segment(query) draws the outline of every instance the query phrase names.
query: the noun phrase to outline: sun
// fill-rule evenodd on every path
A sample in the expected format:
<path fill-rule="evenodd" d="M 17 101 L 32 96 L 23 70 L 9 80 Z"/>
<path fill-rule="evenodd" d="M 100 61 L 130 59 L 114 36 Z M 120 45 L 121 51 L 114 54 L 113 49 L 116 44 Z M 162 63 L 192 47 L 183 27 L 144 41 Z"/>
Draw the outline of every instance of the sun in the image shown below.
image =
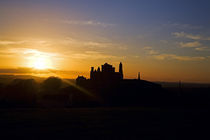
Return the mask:
<path fill-rule="evenodd" d="M 33 68 L 43 70 L 41 69 L 46 69 L 47 68 L 46 64 L 47 66 L 46 60 L 41 58 L 36 58 L 38 59 L 34 60 L 33 64 Z"/>
<path fill-rule="evenodd" d="M 39 70 L 54 69 L 55 69 L 52 64 L 53 56 L 55 56 L 50 53 L 44 52 L 42 52 L 37 50 L 31 49 L 26 50 L 24 53 L 26 55 L 25 59 L 27 60 L 27 67 L 28 67 Z"/>
<path fill-rule="evenodd" d="M 31 63 L 31 66 L 35 69 L 42 70 L 46 69 L 50 69 L 51 67 L 51 62 L 49 58 L 40 56 L 38 57 L 36 57 L 32 59 L 30 63 Z"/>

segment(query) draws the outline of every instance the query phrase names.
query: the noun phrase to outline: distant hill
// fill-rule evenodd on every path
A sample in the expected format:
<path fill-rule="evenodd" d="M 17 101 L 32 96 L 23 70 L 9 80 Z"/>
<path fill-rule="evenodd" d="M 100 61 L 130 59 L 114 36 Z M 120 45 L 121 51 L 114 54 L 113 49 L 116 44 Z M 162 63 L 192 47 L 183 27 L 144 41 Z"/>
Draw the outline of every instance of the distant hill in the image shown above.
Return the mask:
<path fill-rule="evenodd" d="M 207 83 L 194 83 L 182 82 L 181 85 L 182 88 L 210 88 L 210 82 L 209 84 Z M 160 84 L 161 84 L 163 88 L 178 88 L 180 86 L 179 83 L 180 82 L 154 82 Z"/>
<path fill-rule="evenodd" d="M 10 83 L 12 80 L 17 79 L 33 79 L 39 83 L 43 82 L 46 78 L 45 77 L 41 77 L 29 75 L 0 75 L 0 83 L 5 84 Z M 182 82 L 181 85 L 182 88 L 210 88 L 210 83 L 194 83 L 186 82 Z M 178 88 L 179 86 L 179 82 L 171 82 L 155 81 L 157 82 L 153 82 L 161 85 L 162 85 L 163 88 Z M 75 79 L 64 79 L 69 81 L 75 83 Z"/>
<path fill-rule="evenodd" d="M 38 82 L 40 83 L 44 81 L 44 79 L 47 79 L 45 78 L 40 77 L 29 75 L 0 75 L 0 83 L 7 84 L 14 80 L 15 79 L 33 79 Z"/>
<path fill-rule="evenodd" d="M 48 77 L 44 78 L 46 77 L 41 77 L 29 75 L 0 75 L 0 84 L 7 84 L 11 82 L 15 79 L 34 79 L 36 82 L 41 83 Z M 65 82 L 65 80 L 69 81 L 73 83 L 75 83 L 75 79 L 63 79 Z"/>

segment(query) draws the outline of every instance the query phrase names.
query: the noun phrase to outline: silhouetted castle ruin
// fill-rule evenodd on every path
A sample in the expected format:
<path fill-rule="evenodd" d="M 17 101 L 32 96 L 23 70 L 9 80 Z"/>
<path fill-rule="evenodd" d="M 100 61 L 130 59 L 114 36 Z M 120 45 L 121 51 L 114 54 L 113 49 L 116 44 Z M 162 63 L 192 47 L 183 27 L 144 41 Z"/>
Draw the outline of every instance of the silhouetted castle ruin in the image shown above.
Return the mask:
<path fill-rule="evenodd" d="M 95 67 L 91 67 L 90 73 L 90 77 L 91 78 L 87 79 L 83 76 L 79 76 L 76 80 L 76 83 L 79 88 L 82 88 L 86 90 L 99 99 L 102 104 L 111 105 L 135 105 L 143 103 L 145 103 L 144 99 L 146 98 L 150 98 L 151 95 L 156 97 L 156 93 L 161 91 L 162 90 L 161 85 L 149 81 L 143 80 L 140 76 L 140 72 L 138 72 L 137 77 L 136 79 L 124 79 L 123 70 L 123 66 L 121 62 L 120 61 L 119 67 L 119 71 L 115 72 L 115 67 L 107 63 L 96 69 L 93 68 Z"/>
<path fill-rule="evenodd" d="M 119 72 L 115 72 L 115 68 L 111 65 L 107 63 L 105 63 L 105 64 L 101 66 L 101 70 L 99 66 L 96 71 L 96 68 L 94 71 L 94 67 L 91 67 L 90 76 L 90 80 L 101 81 L 118 81 L 123 79 L 123 72 L 122 63 L 119 64 Z"/>
<path fill-rule="evenodd" d="M 147 81 L 140 79 L 140 72 L 138 72 L 138 76 L 137 79 L 124 79 L 123 70 L 123 66 L 121 62 L 120 61 L 119 67 L 119 71 L 117 72 L 115 71 L 115 67 L 107 63 L 106 62 L 103 66 L 102 64 L 100 69 L 100 67 L 96 68 L 98 69 L 94 69 L 94 67 L 91 67 L 90 74 L 90 79 L 87 79 L 83 76 L 78 76 L 76 80 L 76 84 L 83 87 L 92 87 L 96 88 L 96 86 L 101 87 L 106 87 L 114 84 L 114 85 L 118 84 L 119 85 L 124 85 L 126 86 L 131 85 L 135 85 L 139 87 L 152 87 L 152 88 L 156 87 L 160 87 L 160 85 L 152 82 Z"/>

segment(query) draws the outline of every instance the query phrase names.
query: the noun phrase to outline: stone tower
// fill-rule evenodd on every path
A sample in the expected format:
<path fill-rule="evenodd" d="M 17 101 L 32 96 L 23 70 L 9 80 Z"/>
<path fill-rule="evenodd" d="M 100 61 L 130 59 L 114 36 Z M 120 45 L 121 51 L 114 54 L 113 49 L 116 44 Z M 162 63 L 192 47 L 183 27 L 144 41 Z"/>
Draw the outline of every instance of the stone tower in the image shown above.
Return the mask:
<path fill-rule="evenodd" d="M 119 68 L 119 72 L 121 75 L 121 79 L 123 79 L 123 72 L 122 63 L 120 61 Z"/>
<path fill-rule="evenodd" d="M 140 78 L 140 72 L 138 72 L 138 80 L 142 80 Z"/>

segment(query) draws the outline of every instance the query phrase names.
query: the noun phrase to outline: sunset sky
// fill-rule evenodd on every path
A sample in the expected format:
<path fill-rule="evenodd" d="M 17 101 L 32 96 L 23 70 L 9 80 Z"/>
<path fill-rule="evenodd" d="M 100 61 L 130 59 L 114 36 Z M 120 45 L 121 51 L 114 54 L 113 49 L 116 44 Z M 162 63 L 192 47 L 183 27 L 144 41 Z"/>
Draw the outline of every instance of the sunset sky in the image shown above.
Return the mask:
<path fill-rule="evenodd" d="M 32 74 L 55 75 L 66 78 L 76 78 L 78 74 L 89 77 L 90 66 L 99 66 L 107 62 L 114 65 L 118 71 L 119 62 L 123 63 L 125 78 L 137 78 L 137 73 L 141 72 L 143 79 L 154 81 L 172 81 L 199 82 L 210 82 L 210 0 L 0 0 L 0 74 Z"/>

